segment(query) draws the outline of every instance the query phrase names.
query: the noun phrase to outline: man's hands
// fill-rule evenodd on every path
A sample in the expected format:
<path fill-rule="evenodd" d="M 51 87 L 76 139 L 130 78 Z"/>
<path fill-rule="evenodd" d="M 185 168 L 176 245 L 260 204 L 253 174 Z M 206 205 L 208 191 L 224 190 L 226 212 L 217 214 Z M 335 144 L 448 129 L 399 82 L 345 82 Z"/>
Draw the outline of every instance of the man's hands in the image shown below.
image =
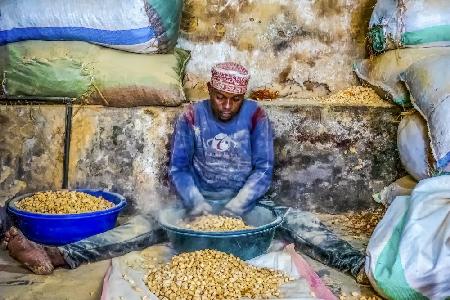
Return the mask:
<path fill-rule="evenodd" d="M 228 214 L 230 216 L 234 216 L 234 217 L 243 215 L 245 211 L 243 206 L 240 201 L 237 201 L 235 197 L 234 199 L 231 200 L 226 204 L 222 213 L 224 215 Z"/>
<path fill-rule="evenodd" d="M 234 215 L 241 216 L 245 213 L 247 212 L 249 204 L 249 200 L 253 198 L 253 193 L 254 193 L 251 189 L 244 187 L 243 187 L 236 196 L 232 199 L 225 205 L 224 210 L 226 210 L 234 214 Z"/>
<path fill-rule="evenodd" d="M 241 216 L 227 209 L 225 209 L 221 211 L 220 215 L 222 216 L 235 218 L 239 218 L 240 220 Z"/>
<path fill-rule="evenodd" d="M 207 201 L 203 200 L 204 201 L 199 202 L 194 208 L 189 211 L 189 215 L 192 217 L 196 217 L 196 216 L 212 214 L 213 212 L 213 208 Z M 244 213 L 244 210 L 239 208 L 232 205 L 228 205 L 231 203 L 228 203 L 220 213 L 220 215 L 229 217 L 238 218 Z"/>
<path fill-rule="evenodd" d="M 195 216 L 211 214 L 213 209 L 211 205 L 205 201 L 203 200 L 202 200 L 195 206 L 194 207 L 189 213 L 190 216 Z"/>
<path fill-rule="evenodd" d="M 238 194 L 236 197 L 231 200 L 225 205 L 220 213 L 220 215 L 238 218 L 243 215 L 246 211 L 246 199 Z M 201 215 L 206 215 L 214 213 L 214 207 L 207 201 L 203 199 L 197 202 L 195 206 L 189 211 L 189 215 L 194 217 Z M 215 213 L 218 213 L 217 210 Z"/>

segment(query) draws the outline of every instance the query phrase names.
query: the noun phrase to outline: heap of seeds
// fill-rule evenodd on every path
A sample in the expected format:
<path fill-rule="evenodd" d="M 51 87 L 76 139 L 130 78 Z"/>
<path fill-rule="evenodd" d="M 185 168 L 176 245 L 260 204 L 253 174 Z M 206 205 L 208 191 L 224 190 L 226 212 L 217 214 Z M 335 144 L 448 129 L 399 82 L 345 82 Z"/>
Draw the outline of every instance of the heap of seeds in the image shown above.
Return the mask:
<path fill-rule="evenodd" d="M 113 207 L 113 203 L 102 198 L 93 196 L 85 193 L 73 191 L 48 191 L 46 192 L 39 192 L 29 197 L 22 199 L 15 205 L 20 209 L 32 212 L 50 214 L 73 214 L 91 212 L 103 210 Z"/>
<path fill-rule="evenodd" d="M 339 227 L 347 233 L 352 235 L 356 237 L 370 237 L 378 223 L 383 217 L 385 213 L 385 207 L 378 207 L 380 208 L 370 209 L 365 211 L 359 212 L 349 212 L 345 214 L 338 215 L 320 214 L 321 221 L 330 227 Z"/>
<path fill-rule="evenodd" d="M 236 257 L 232 255 L 209 249 L 205 250 L 181 254 L 172 258 L 168 263 L 158 266 L 150 270 L 145 281 L 149 288 L 159 299 L 164 300 L 186 299 L 187 300 L 204 300 L 215 299 L 219 300 L 238 299 L 245 297 L 254 299 L 259 298 L 266 299 L 272 297 L 278 297 L 280 293 L 279 289 L 282 284 L 290 280 L 284 273 L 264 268 L 259 268 L 248 264 Z"/>
<path fill-rule="evenodd" d="M 248 229 L 252 229 L 253 227 L 245 224 L 243 220 L 241 219 L 230 217 L 215 215 L 206 215 L 197 217 L 191 222 L 184 225 L 187 228 L 195 230 L 204 231 L 232 231 Z"/>
<path fill-rule="evenodd" d="M 381 97 L 372 89 L 368 87 L 360 86 L 351 86 L 351 87 L 338 91 L 330 95 L 322 97 L 317 97 L 313 99 L 317 102 L 328 104 L 350 104 L 348 105 L 357 104 L 361 104 L 371 106 L 383 106 L 387 105 L 387 102 L 383 101 Z"/>

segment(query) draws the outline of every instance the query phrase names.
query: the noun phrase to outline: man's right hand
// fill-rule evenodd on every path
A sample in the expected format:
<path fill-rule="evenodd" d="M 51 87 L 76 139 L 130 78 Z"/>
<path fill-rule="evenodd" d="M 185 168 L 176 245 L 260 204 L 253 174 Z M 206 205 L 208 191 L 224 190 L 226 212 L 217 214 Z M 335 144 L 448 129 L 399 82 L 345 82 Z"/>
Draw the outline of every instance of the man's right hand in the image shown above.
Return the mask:
<path fill-rule="evenodd" d="M 202 201 L 196 205 L 189 213 L 190 216 L 197 216 L 211 214 L 213 209 L 211 205 L 205 201 Z"/>

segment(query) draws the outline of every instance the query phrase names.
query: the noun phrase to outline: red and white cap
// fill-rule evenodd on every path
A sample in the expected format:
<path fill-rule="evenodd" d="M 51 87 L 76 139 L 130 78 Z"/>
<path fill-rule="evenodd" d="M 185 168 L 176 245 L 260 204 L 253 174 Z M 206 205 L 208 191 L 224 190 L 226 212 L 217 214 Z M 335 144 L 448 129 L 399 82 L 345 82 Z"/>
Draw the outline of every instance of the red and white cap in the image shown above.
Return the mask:
<path fill-rule="evenodd" d="M 250 76 L 247 69 L 241 65 L 233 62 L 226 62 L 214 65 L 211 70 L 212 74 L 211 81 L 211 86 L 220 91 L 236 94 L 245 94 L 247 90 L 247 87 Z"/>

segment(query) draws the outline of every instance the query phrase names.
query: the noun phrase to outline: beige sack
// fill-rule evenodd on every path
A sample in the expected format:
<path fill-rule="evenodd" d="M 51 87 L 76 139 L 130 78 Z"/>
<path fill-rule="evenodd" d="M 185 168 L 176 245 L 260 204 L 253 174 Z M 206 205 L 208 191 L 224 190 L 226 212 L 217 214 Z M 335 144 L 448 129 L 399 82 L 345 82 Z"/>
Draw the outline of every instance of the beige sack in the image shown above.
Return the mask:
<path fill-rule="evenodd" d="M 370 85 L 382 97 L 399 105 L 406 106 L 410 106 L 410 102 L 409 93 L 399 76 L 401 72 L 405 71 L 410 65 L 424 58 L 437 55 L 446 54 L 450 54 L 450 47 L 439 47 L 435 48 L 420 48 L 402 49 L 389 51 L 379 56 L 375 56 L 367 59 L 357 61 L 354 65 L 354 70 L 357 76 L 364 82 Z"/>

